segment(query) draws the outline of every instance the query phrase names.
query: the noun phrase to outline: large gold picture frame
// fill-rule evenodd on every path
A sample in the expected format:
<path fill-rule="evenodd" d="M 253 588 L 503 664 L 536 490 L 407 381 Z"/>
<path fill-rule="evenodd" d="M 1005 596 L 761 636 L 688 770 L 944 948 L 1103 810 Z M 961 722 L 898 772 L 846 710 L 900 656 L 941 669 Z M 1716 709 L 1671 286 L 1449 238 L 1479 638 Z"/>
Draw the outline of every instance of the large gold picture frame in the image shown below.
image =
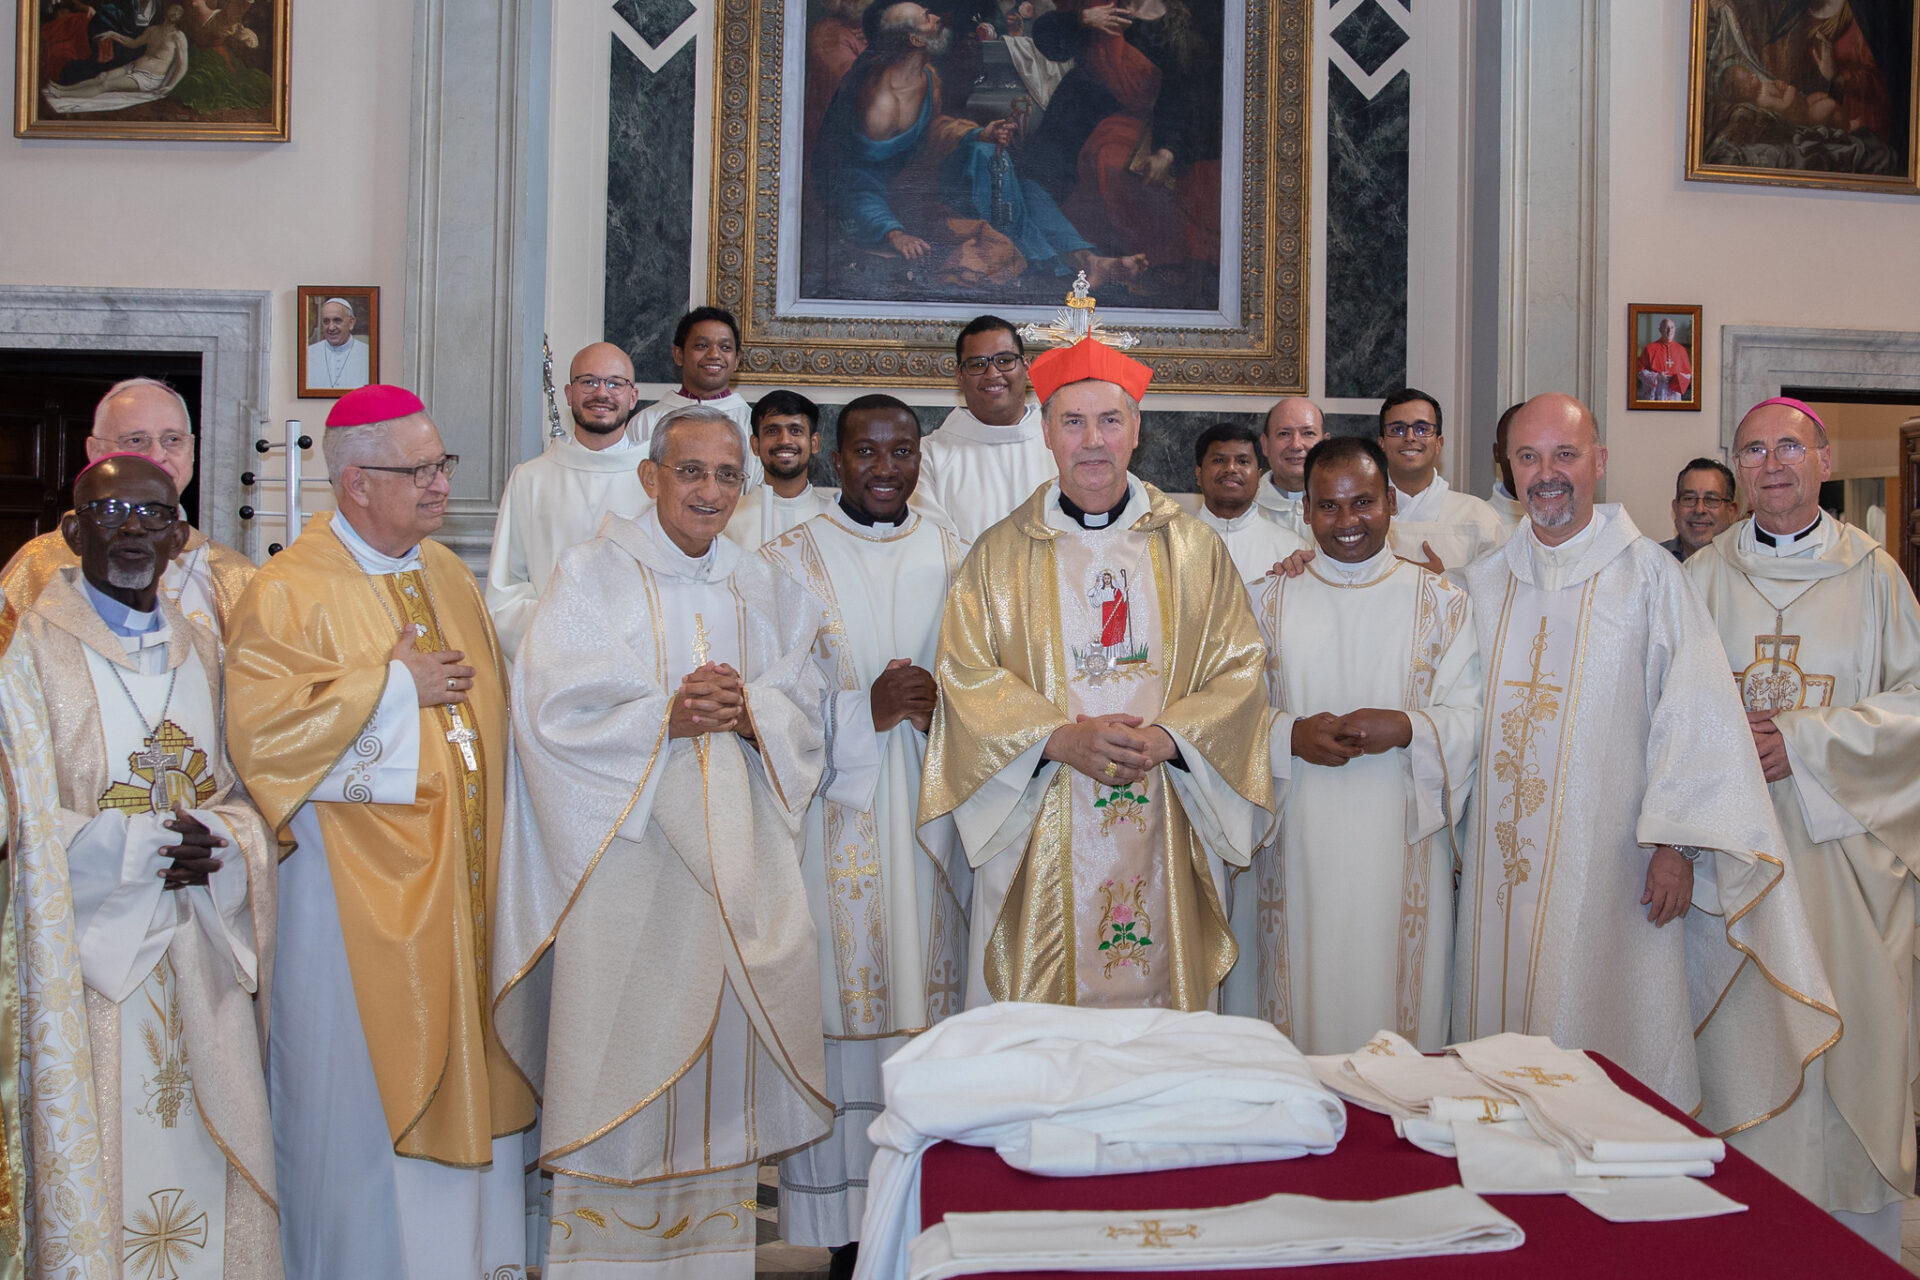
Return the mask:
<path fill-rule="evenodd" d="M 206 0 L 118 0 L 114 3 L 86 3 L 81 0 L 17 0 L 15 133 L 16 137 L 142 140 L 205 140 L 283 142 L 289 139 L 290 0 L 257 0 L 245 6 Z"/>
<path fill-rule="evenodd" d="M 810 300 L 799 289 L 798 241 L 804 180 L 801 106 L 807 99 L 807 22 L 822 6 L 805 0 L 720 0 L 716 16 L 716 80 L 707 300 L 733 311 L 742 326 L 739 382 L 799 385 L 845 384 L 900 387 L 951 385 L 954 335 L 971 315 L 990 311 L 1014 321 L 1047 324 L 1059 310 L 1067 281 L 1042 304 L 1030 299 L 915 300 L 898 296 Z M 1133 354 L 1154 366 L 1156 392 L 1303 393 L 1307 386 L 1311 40 L 1309 0 L 1226 0 L 1223 20 L 1221 236 L 1216 307 L 1172 310 L 1101 300 L 1102 322 L 1138 335 Z"/>
<path fill-rule="evenodd" d="M 1763 0 L 1693 0 L 1689 74 L 1686 179 L 1920 195 L 1920 28 L 1914 0 L 1853 0 L 1825 18 L 1812 12 L 1822 6 L 1783 6 Z"/>

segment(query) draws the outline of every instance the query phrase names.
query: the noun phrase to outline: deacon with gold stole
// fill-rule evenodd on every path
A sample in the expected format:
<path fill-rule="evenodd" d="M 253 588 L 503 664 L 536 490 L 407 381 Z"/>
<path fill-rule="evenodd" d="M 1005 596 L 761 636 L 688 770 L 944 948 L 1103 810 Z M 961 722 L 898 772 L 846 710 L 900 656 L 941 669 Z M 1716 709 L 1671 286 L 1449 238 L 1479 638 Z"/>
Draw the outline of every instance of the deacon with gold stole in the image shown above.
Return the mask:
<path fill-rule="evenodd" d="M 1741 1142 L 1747 1152 L 1891 1255 L 1899 1257 L 1902 1203 L 1915 1187 L 1912 1002 L 1916 937 L 1916 871 L 1920 869 L 1920 606 L 1897 564 L 1869 536 L 1822 513 L 1817 499 L 1833 463 L 1825 426 L 1809 405 L 1778 397 L 1755 406 L 1741 422 L 1732 452 L 1754 516 L 1723 533 L 1685 563 L 1712 614 L 1746 708 L 1751 735 L 1847 1033 L 1839 1045 L 1808 1069 L 1808 1087 L 1784 1116 Z"/>
<path fill-rule="evenodd" d="M 229 748 L 251 796 L 292 849 L 282 862 L 280 930 L 269 1067 L 288 1276 L 301 1280 L 354 1274 L 467 1280 L 525 1266 L 521 1133 L 534 1122 L 533 1097 L 492 1034 L 485 1000 L 491 901 L 507 754 L 506 672 L 475 577 L 451 551 L 427 537 L 441 525 L 455 463 L 419 399 L 404 389 L 375 383 L 342 396 L 328 416 L 324 448 L 338 510 L 316 516 L 296 541 L 259 571 L 235 614 L 227 655 Z"/>
<path fill-rule="evenodd" d="M 1030 371 L 1060 475 L 974 543 L 947 599 L 936 663 L 941 696 L 932 724 L 918 818 L 922 828 L 951 813 L 974 871 L 968 1005 L 994 1000 L 1207 1009 L 1237 954 L 1224 908 L 1224 864 L 1245 865 L 1272 825 L 1272 785 L 1266 758 L 1265 651 L 1237 570 L 1214 532 L 1125 469 L 1140 436 L 1140 400 L 1152 371 L 1102 342 L 1089 316 L 1081 342 L 1040 355 Z"/>
<path fill-rule="evenodd" d="M 503 1041 L 543 1100 L 539 1165 L 553 1175 L 545 1276 L 752 1276 L 758 1163 L 816 1140 L 829 1130 L 816 941 L 800 864 L 802 823 L 822 771 L 824 680 L 812 657 L 822 605 L 785 574 L 721 536 L 749 477 L 744 432 L 725 410 L 696 404 L 669 413 L 650 436 L 640 478 L 655 506 L 635 520 L 610 515 L 599 536 L 562 554 L 516 659 L 513 706 L 516 757 L 501 872 L 495 1008 Z"/>
<path fill-rule="evenodd" d="M 222 744 L 219 642 L 160 591 L 162 570 L 187 537 L 170 474 L 141 454 L 108 455 L 81 473 L 61 532 L 81 565 L 56 572 L 27 611 L 0 667 L 0 728 L 10 767 L 11 943 L 22 962 L 18 991 L 25 1050 L 12 1065 L 25 1087 L 23 1127 L 33 1176 L 25 1216 L 31 1276 L 92 1275 L 278 1278 L 281 1274 L 273 1156 L 262 1048 L 265 1006 L 255 1007 L 274 962 L 275 848 L 269 830 L 238 787 Z"/>
<path fill-rule="evenodd" d="M 1463 569 L 1485 665 L 1485 715 L 1475 791 L 1464 823 L 1451 1033 L 1456 1041 L 1515 1031 L 1606 1054 L 1672 1103 L 1722 1135 L 1757 1124 L 1785 1107 L 1802 1085 L 1803 1067 L 1838 1040 L 1840 1026 L 1781 842 L 1711 622 L 1677 561 L 1639 533 L 1623 508 L 1592 501 L 1607 458 L 1592 413 L 1572 396 L 1548 394 L 1529 400 L 1511 422 L 1508 453 L 1529 518 L 1500 549 Z"/>

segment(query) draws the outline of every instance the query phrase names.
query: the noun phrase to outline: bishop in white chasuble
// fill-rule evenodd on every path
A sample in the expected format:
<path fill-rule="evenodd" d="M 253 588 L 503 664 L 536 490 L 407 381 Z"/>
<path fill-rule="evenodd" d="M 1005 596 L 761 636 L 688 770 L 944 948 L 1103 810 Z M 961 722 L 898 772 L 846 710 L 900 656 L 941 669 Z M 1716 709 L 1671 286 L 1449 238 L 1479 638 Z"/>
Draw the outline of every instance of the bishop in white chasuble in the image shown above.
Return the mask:
<path fill-rule="evenodd" d="M 1487 702 L 1476 789 L 1467 814 L 1459 897 L 1451 1037 L 1462 1041 L 1510 1030 L 1604 1053 L 1723 1136 L 1780 1112 L 1801 1088 L 1805 1065 L 1836 1042 L 1840 1026 L 1832 1002 L 1711 621 L 1679 565 L 1615 506 L 1592 506 L 1591 495 L 1605 461 L 1590 414 L 1568 396 L 1530 400 L 1513 422 L 1509 457 L 1533 515 L 1501 550 L 1465 570 L 1486 667 Z"/>
<path fill-rule="evenodd" d="M 1786 1115 L 1740 1139 L 1745 1150 L 1827 1209 L 1865 1215 L 1912 1194 L 1915 1168 L 1911 1087 L 1916 1071 L 1912 1010 L 1920 833 L 1920 608 L 1900 568 L 1870 537 L 1819 512 L 1817 492 L 1826 450 L 1810 408 L 1772 401 L 1747 415 L 1736 438 L 1735 459 L 1757 510 L 1691 557 L 1684 566 L 1707 603 L 1746 710 L 1760 722 L 1754 737 L 1779 744 L 1766 768 L 1771 799 L 1846 1031 L 1842 1041 L 1809 1070 L 1809 1086 Z M 1764 448 L 1788 441 L 1802 445 L 1799 459 L 1785 464 L 1769 453 L 1744 456 L 1741 449 L 1758 441 Z M 1888 1222 L 1882 1245 L 1897 1239 L 1897 1222 Z"/>
<path fill-rule="evenodd" d="M 1268 646 L 1272 768 L 1280 838 L 1233 878 L 1233 914 L 1242 960 L 1228 980 L 1229 1010 L 1270 1021 L 1307 1053 L 1343 1053 L 1389 1027 L 1429 1052 L 1446 1044 L 1451 978 L 1455 830 L 1473 786 L 1484 683 L 1472 611 L 1464 589 L 1395 556 L 1389 541 L 1386 464 L 1371 441 L 1347 438 L 1320 446 L 1310 463 L 1308 513 L 1321 552 L 1298 578 L 1270 577 L 1255 599 L 1255 615 Z M 1388 746 L 1386 735 L 1404 728 L 1407 744 Z"/>
<path fill-rule="evenodd" d="M 609 519 L 601 536 L 564 554 L 514 666 L 515 760 L 502 872 L 494 1004 L 503 1041 L 542 1101 L 539 1164 L 554 1175 L 545 1274 L 694 1276 L 751 1275 L 757 1163 L 813 1141 L 828 1130 L 816 943 L 800 869 L 802 821 L 822 770 L 822 679 L 812 657 L 821 605 L 790 579 L 720 536 L 745 472 L 732 424 L 719 416 L 671 420 L 664 464 L 647 464 L 657 505 L 637 521 Z M 726 682 L 733 697 L 699 692 Z"/>
<path fill-rule="evenodd" d="M 8 830 L 22 1037 L 22 1120 L 32 1175 L 25 1215 L 27 1275 L 176 1276 L 192 1279 L 281 1276 L 275 1181 L 262 1045 L 274 950 L 275 858 L 271 834 L 239 788 L 221 743 L 220 644 L 211 632 L 188 620 L 157 586 L 169 533 L 149 529 L 147 505 L 174 511 L 172 481 L 144 458 L 111 458 L 83 473 L 65 532 L 78 536 L 83 567 L 61 570 L 44 586 L 0 665 L 0 732 L 10 765 Z"/>
<path fill-rule="evenodd" d="M 1146 368 L 1090 339 L 1036 360 L 1031 377 L 1049 402 L 1047 430 L 1063 473 L 972 547 L 948 598 L 939 647 L 940 702 L 935 712 L 918 818 L 922 828 L 951 813 L 975 871 L 967 1001 L 1022 1000 L 1101 1006 L 1209 1007 L 1236 954 L 1224 908 L 1224 866 L 1245 864 L 1271 825 L 1271 778 L 1255 749 L 1266 724 L 1262 647 L 1238 572 L 1218 538 L 1176 504 L 1123 470 L 1138 437 L 1138 396 Z"/>
<path fill-rule="evenodd" d="M 299 538 L 262 568 L 240 604 L 227 654 L 229 748 L 250 794 L 283 841 L 278 961 L 269 1063 L 287 1273 L 298 1280 L 362 1273 L 431 1280 L 522 1269 L 526 1253 L 520 1135 L 533 1124 L 533 1096 L 502 1050 L 488 1018 L 486 979 L 507 746 L 505 669 L 477 582 L 455 553 L 428 537 L 442 519 L 452 459 L 416 396 L 378 383 L 342 396 L 330 414 L 325 446 L 338 509 L 312 518 Z"/>
<path fill-rule="evenodd" d="M 908 508 L 921 440 L 911 409 L 889 396 L 866 396 L 842 410 L 833 460 L 844 487 L 836 507 L 765 545 L 759 553 L 824 604 L 814 655 L 826 683 L 826 770 L 808 813 L 802 868 L 818 940 L 828 1091 L 836 1112 L 834 1133 L 783 1161 L 779 1207 L 782 1238 L 796 1244 L 839 1246 L 859 1237 L 873 1147 L 866 1131 L 884 1105 L 880 1065 L 914 1035 L 962 1009 L 970 873 L 950 820 L 916 836 L 914 821 L 935 690 L 932 676 L 941 610 L 966 548 L 955 534 Z"/>

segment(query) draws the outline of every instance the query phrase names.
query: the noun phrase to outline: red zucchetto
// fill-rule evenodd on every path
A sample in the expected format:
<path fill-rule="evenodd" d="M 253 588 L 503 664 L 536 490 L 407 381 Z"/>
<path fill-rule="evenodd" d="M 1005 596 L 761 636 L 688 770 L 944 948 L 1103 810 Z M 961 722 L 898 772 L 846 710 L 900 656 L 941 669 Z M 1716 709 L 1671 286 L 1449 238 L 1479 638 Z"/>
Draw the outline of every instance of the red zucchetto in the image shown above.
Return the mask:
<path fill-rule="evenodd" d="M 1136 403 L 1141 399 L 1152 377 L 1152 371 L 1149 366 L 1094 338 L 1086 338 L 1069 347 L 1052 349 L 1034 359 L 1029 370 L 1029 381 L 1043 404 L 1060 387 L 1083 380 L 1100 380 L 1118 384 Z"/>
<path fill-rule="evenodd" d="M 401 387 L 387 384 L 370 384 L 351 391 L 337 400 L 326 418 L 327 428 L 343 428 L 389 421 L 425 412 L 425 405 L 414 393 Z"/>

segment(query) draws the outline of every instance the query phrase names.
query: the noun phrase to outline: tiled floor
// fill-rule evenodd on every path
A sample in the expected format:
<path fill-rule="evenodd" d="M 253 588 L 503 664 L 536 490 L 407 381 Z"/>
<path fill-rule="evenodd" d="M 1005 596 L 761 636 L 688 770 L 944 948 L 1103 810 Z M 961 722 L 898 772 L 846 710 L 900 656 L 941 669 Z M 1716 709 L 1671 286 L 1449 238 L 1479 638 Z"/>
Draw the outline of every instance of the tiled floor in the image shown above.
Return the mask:
<path fill-rule="evenodd" d="M 1902 1261 L 1909 1274 L 1920 1276 L 1920 1195 L 1908 1199 L 1903 1208 L 1902 1235 Z"/>
<path fill-rule="evenodd" d="M 777 1225 L 778 1166 L 769 1164 L 761 1166 L 758 1202 L 758 1241 L 755 1253 L 755 1280 L 795 1280 L 823 1276 L 827 1273 L 829 1252 L 825 1249 L 790 1245 L 779 1239 Z"/>

